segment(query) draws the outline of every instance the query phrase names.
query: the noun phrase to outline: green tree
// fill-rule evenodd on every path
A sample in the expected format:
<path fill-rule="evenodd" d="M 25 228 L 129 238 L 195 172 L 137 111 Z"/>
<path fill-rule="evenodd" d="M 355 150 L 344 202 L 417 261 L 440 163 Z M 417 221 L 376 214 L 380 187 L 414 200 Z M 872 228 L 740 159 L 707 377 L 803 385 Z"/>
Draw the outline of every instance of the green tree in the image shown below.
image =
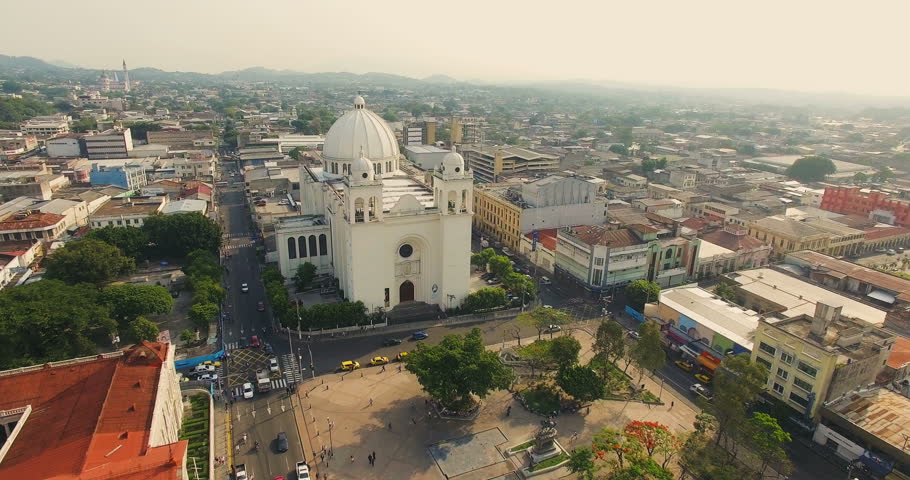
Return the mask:
<path fill-rule="evenodd" d="M 612 452 L 616 457 L 618 465 L 620 469 L 624 469 L 627 455 L 634 456 L 640 448 L 637 442 L 628 440 L 626 436 L 621 431 L 610 428 L 603 428 L 593 436 L 592 445 L 595 452 L 602 456 Z"/>
<path fill-rule="evenodd" d="M 896 175 L 891 168 L 886 166 L 881 166 L 883 167 L 879 167 L 878 171 L 873 175 L 873 179 L 878 182 L 885 182 L 890 179 L 894 178 Z"/>
<path fill-rule="evenodd" d="M 632 346 L 632 359 L 641 372 L 640 379 L 645 370 L 649 370 L 653 372 L 662 367 L 666 364 L 666 353 L 662 346 L 660 328 L 656 323 L 648 321 L 641 324 L 638 330 L 640 337 L 636 343 Z"/>
<path fill-rule="evenodd" d="M 70 284 L 89 283 L 99 285 L 110 282 L 118 276 L 131 272 L 135 267 L 134 260 L 123 255 L 120 249 L 98 240 L 90 239 L 82 239 L 66 243 L 65 247 L 56 250 L 48 256 L 45 262 L 46 270 L 45 278 L 61 280 Z"/>
<path fill-rule="evenodd" d="M 325 107 L 313 107 L 303 104 L 298 105 L 298 119 L 291 122 L 297 133 L 301 133 L 309 135 L 322 135 L 326 133 L 336 119 L 332 112 Z"/>
<path fill-rule="evenodd" d="M 482 341 L 481 329 L 475 328 L 465 335 L 447 335 L 439 344 L 431 346 L 421 342 L 407 357 L 406 364 L 408 371 L 415 374 L 420 384 L 427 393 L 447 408 L 464 409 L 475 404 L 474 396 L 484 398 L 493 390 L 508 388 L 514 379 L 512 370 L 501 363 L 496 353 L 485 348 Z"/>
<path fill-rule="evenodd" d="M 626 347 L 625 336 L 625 329 L 617 322 L 610 320 L 604 320 L 598 327 L 592 348 L 596 355 L 602 356 L 606 362 L 614 364 L 618 359 L 622 357 Z M 606 378 L 607 369 L 605 368 L 601 373 L 603 378 Z M 608 365 L 602 364 L 606 367 Z"/>
<path fill-rule="evenodd" d="M 204 303 L 220 304 L 225 299 L 225 293 L 222 287 L 210 278 L 206 277 L 195 277 L 192 282 L 193 294 L 193 304 Z"/>
<path fill-rule="evenodd" d="M 734 302 L 736 297 L 736 293 L 733 286 L 726 281 L 719 282 L 715 288 L 715 293 L 721 298 L 730 302 Z"/>
<path fill-rule="evenodd" d="M 11 93 L 16 94 L 20 93 L 23 89 L 24 85 L 18 82 L 11 80 L 3 80 L 2 86 L 0 86 L 0 90 L 5 93 Z"/>
<path fill-rule="evenodd" d="M 786 171 L 786 175 L 803 183 L 822 181 L 829 175 L 836 173 L 837 169 L 834 163 L 828 158 L 820 156 L 809 156 L 798 159 Z"/>
<path fill-rule="evenodd" d="M 531 377 L 535 375 L 537 370 L 550 369 L 554 364 L 550 348 L 552 343 L 547 340 L 537 340 L 530 345 L 520 348 L 520 355 L 521 359 L 526 362 L 531 369 Z"/>
<path fill-rule="evenodd" d="M 596 472 L 598 468 L 594 460 L 595 459 L 593 450 L 589 447 L 579 447 L 572 450 L 567 466 L 572 473 L 578 474 L 580 479 L 585 480 L 594 480 Z"/>
<path fill-rule="evenodd" d="M 100 293 L 95 286 L 87 284 L 70 285 L 58 280 L 43 280 L 0 290 L 0 369 L 7 369 L 96 354 L 98 342 L 110 345 L 111 337 L 117 330 L 117 322 L 110 317 L 108 310 L 99 299 Z"/>
<path fill-rule="evenodd" d="M 651 457 L 631 457 L 628 466 L 622 469 L 613 471 L 607 476 L 607 480 L 674 480 L 673 473 L 657 464 Z"/>
<path fill-rule="evenodd" d="M 170 215 L 154 215 L 147 218 L 141 228 L 147 235 L 157 254 L 164 256 L 183 257 L 195 250 L 217 251 L 222 243 L 222 233 L 220 225 L 210 218 L 196 212 Z"/>
<path fill-rule="evenodd" d="M 211 303 L 198 303 L 191 306 L 188 313 L 188 317 L 192 323 L 200 329 L 204 329 L 208 327 L 213 318 L 218 312 L 218 306 Z"/>
<path fill-rule="evenodd" d="M 118 284 L 106 287 L 101 294 L 101 301 L 108 306 L 112 317 L 118 320 L 122 328 L 137 318 L 144 315 L 164 314 L 171 311 L 174 301 L 167 289 L 158 285 L 146 285 Z"/>
<path fill-rule="evenodd" d="M 194 283 L 203 279 L 207 279 L 216 284 L 220 284 L 223 268 L 220 264 L 217 257 L 213 252 L 205 250 L 194 250 L 186 256 L 182 270 L 188 278 L 192 288 Z"/>
<path fill-rule="evenodd" d="M 568 314 L 560 310 L 552 308 L 537 307 L 535 309 L 523 312 L 516 317 L 516 321 L 521 324 L 535 328 L 538 332 L 538 340 L 540 340 L 543 332 L 551 325 L 561 326 L 570 323 L 571 319 Z"/>
<path fill-rule="evenodd" d="M 749 355 L 745 353 L 726 358 L 719 368 L 714 380 L 714 399 L 710 404 L 710 410 L 717 420 L 717 444 L 723 439 L 735 438 L 738 434 L 740 425 L 745 424 L 747 408 L 751 403 L 764 388 L 767 382 L 768 370 L 763 365 L 751 362 Z"/>
<path fill-rule="evenodd" d="M 159 131 L 162 129 L 161 125 L 150 122 L 132 122 L 132 123 L 123 124 L 125 128 L 129 128 L 132 139 L 138 140 L 147 141 L 147 132 L 152 131 Z"/>
<path fill-rule="evenodd" d="M 643 313 L 645 304 L 659 299 L 660 287 L 655 283 L 644 280 L 637 280 L 632 282 L 626 287 L 625 292 L 629 306 L 638 311 Z"/>
<path fill-rule="evenodd" d="M 0 98 L 0 122 L 5 122 L 18 123 L 33 117 L 43 115 L 49 115 L 55 112 L 53 107 L 28 95 L 23 98 Z"/>
<path fill-rule="evenodd" d="M 315 276 L 317 269 L 315 265 L 310 262 L 306 262 L 298 266 L 297 270 L 293 279 L 298 292 L 304 290 L 309 287 Z"/>
<path fill-rule="evenodd" d="M 856 183 L 864 183 L 869 181 L 869 176 L 866 174 L 862 172 L 856 172 L 853 177 L 853 181 Z"/>
<path fill-rule="evenodd" d="M 562 390 L 576 400 L 583 403 L 592 402 L 603 397 L 606 392 L 605 384 L 594 370 L 587 366 L 575 365 L 560 369 L 557 375 L 557 383 Z M 570 337 L 560 337 L 563 338 L 572 338 Z"/>
<path fill-rule="evenodd" d="M 754 156 L 757 151 L 755 144 L 745 143 L 738 145 L 736 149 L 738 153 L 746 155 Z"/>
<path fill-rule="evenodd" d="M 550 355 L 558 368 L 562 370 L 578 363 L 579 354 L 581 349 L 580 341 L 571 336 L 560 336 L 550 341 Z"/>
<path fill-rule="evenodd" d="M 782 429 L 775 418 L 765 413 L 755 412 L 748 422 L 748 443 L 752 449 L 762 460 L 760 471 L 763 478 L 769 464 L 781 462 L 787 458 L 785 444 L 791 441 L 791 436 Z"/>
<path fill-rule="evenodd" d="M 194 332 L 188 329 L 185 329 L 180 335 L 180 340 L 185 343 L 190 343 L 194 341 L 195 340 L 195 336 Z"/>
<path fill-rule="evenodd" d="M 147 255 L 149 242 L 148 237 L 142 229 L 134 227 L 117 227 L 109 225 L 102 228 L 90 230 L 86 237 L 102 241 L 118 248 L 127 256 L 139 261 L 144 260 Z"/>
<path fill-rule="evenodd" d="M 628 148 L 622 144 L 613 144 L 607 149 L 611 152 L 615 153 L 619 155 L 628 156 L 629 154 Z"/>
<path fill-rule="evenodd" d="M 152 342 L 158 339 L 159 329 L 158 325 L 144 317 L 140 316 L 129 322 L 129 334 L 132 339 L 137 342 L 144 340 Z"/>
<path fill-rule="evenodd" d="M 71 131 L 78 133 L 83 133 L 87 132 L 91 130 L 97 130 L 98 126 L 97 122 L 95 118 L 91 116 L 84 116 L 73 122 L 71 129 Z"/>
<path fill-rule="evenodd" d="M 492 273 L 501 279 L 505 278 L 510 273 L 512 273 L 512 265 L 510 260 L 508 257 L 496 255 L 490 258 L 488 263 L 490 272 Z"/>
<path fill-rule="evenodd" d="M 491 248 L 487 248 L 478 253 L 472 254 L 471 259 L 471 264 L 481 269 L 485 269 L 492 258 L 496 256 L 495 250 Z"/>
<path fill-rule="evenodd" d="M 508 298 L 505 290 L 498 287 L 484 287 L 468 295 L 464 300 L 462 306 L 465 311 L 472 312 L 482 310 L 486 310 L 500 307 L 508 303 Z"/>
<path fill-rule="evenodd" d="M 302 158 L 305 151 L 305 149 L 301 147 L 296 147 L 291 150 L 288 153 L 290 157 L 297 161 L 301 161 Z"/>

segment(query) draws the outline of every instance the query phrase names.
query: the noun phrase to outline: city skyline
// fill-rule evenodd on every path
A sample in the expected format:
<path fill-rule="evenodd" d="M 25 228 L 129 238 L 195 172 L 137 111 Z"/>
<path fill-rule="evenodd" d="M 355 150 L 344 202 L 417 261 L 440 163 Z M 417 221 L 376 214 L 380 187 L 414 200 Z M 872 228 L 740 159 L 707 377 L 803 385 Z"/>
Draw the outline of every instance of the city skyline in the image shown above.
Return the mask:
<path fill-rule="evenodd" d="M 759 88 L 816 92 L 843 92 L 882 96 L 910 96 L 910 87 L 900 80 L 909 69 L 900 62 L 900 19 L 910 12 L 910 6 L 890 5 L 886 15 L 876 9 L 851 10 L 846 7 L 809 1 L 795 5 L 772 1 L 756 12 L 714 1 L 698 5 L 607 5 L 594 2 L 570 2 L 562 9 L 518 8 L 514 3 L 488 5 L 468 0 L 451 12 L 430 12 L 414 1 L 359 5 L 306 4 L 278 1 L 269 9 L 250 9 L 235 1 L 221 3 L 214 22 L 198 21 L 212 15 L 209 5 L 164 1 L 149 6 L 128 21 L 96 0 L 56 6 L 57 15 L 43 19 L 47 31 L 66 31 L 76 21 L 91 19 L 103 28 L 83 29 L 78 33 L 92 49 L 71 50 L 62 56 L 53 37 L 33 36 L 30 42 L 21 41 L 32 27 L 14 23 L 0 33 L 4 54 L 64 61 L 89 68 L 113 69 L 115 59 L 129 57 L 131 68 L 152 67 L 170 71 L 217 73 L 259 66 L 272 69 L 305 72 L 380 72 L 422 78 L 441 73 L 461 81 L 518 84 L 575 80 L 696 88 Z M 160 35 L 160 29 L 135 28 L 137 20 L 150 25 L 169 25 L 170 35 Z M 11 15 L 27 14 L 27 5 L 9 5 Z M 858 61 L 873 68 L 844 68 Z M 287 18 L 301 19 L 290 25 Z"/>

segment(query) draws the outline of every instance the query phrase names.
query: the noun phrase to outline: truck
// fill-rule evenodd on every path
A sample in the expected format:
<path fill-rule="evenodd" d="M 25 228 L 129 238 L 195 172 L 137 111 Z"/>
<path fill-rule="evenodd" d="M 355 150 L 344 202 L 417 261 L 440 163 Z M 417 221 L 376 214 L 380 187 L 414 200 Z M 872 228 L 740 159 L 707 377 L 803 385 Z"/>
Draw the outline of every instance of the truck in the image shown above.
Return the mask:
<path fill-rule="evenodd" d="M 248 476 L 245 468 L 245 464 L 235 465 L 235 469 L 234 476 L 235 480 L 248 480 Z"/>
<path fill-rule="evenodd" d="M 257 388 L 260 393 L 267 392 L 271 390 L 271 381 L 269 372 L 265 369 L 261 369 L 256 372 L 257 382 Z"/>

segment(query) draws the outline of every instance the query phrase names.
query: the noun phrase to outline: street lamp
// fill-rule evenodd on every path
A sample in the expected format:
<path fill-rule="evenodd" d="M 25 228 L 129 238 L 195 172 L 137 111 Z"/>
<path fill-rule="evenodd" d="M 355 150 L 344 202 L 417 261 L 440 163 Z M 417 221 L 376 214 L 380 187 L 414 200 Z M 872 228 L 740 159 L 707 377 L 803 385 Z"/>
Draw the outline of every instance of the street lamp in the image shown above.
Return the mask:
<path fill-rule="evenodd" d="M 334 425 L 334 424 L 328 416 L 327 418 L 327 422 L 329 431 L 330 441 L 330 455 L 333 455 L 333 451 L 334 449 L 333 444 L 332 433 Z"/>

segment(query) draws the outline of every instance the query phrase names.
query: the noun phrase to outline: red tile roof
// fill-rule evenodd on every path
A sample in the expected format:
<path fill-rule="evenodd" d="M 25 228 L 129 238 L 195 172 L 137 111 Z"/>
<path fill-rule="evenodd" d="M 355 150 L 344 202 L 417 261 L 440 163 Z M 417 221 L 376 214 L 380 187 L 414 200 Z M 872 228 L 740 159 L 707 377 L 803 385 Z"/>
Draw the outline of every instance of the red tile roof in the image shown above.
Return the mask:
<path fill-rule="evenodd" d="M 24 230 L 39 229 L 46 228 L 55 225 L 66 218 L 66 216 L 52 213 L 34 212 L 28 215 L 18 218 L 18 214 L 10 217 L 0 223 L 0 231 Z"/>
<path fill-rule="evenodd" d="M 149 447 L 150 426 L 157 393 L 158 379 L 167 354 L 168 344 L 142 342 L 121 355 L 82 359 L 36 368 L 4 372 L 0 377 L 0 411 L 31 405 L 32 410 L 0 466 L 0 478 L 109 479 L 174 479 L 181 466 L 187 445 L 183 441 L 155 448 Z"/>
<path fill-rule="evenodd" d="M 547 229 L 538 231 L 538 242 L 546 249 L 550 251 L 555 251 L 557 242 L 557 229 Z M 533 239 L 533 232 L 525 234 L 525 236 L 530 239 Z"/>
<path fill-rule="evenodd" d="M 866 234 L 865 237 L 866 240 L 874 240 L 910 234 L 910 229 L 902 227 L 872 227 L 874 228 L 865 229 Z"/>
<path fill-rule="evenodd" d="M 576 236 L 584 242 L 590 245 L 601 245 L 613 247 L 625 247 L 644 243 L 633 233 L 628 229 L 610 230 L 601 226 L 578 226 L 573 228 Z"/>
<path fill-rule="evenodd" d="M 714 244 L 725 248 L 732 251 L 737 252 L 744 250 L 753 250 L 761 247 L 766 244 L 754 237 L 745 234 L 739 235 L 723 230 L 719 230 L 714 232 L 708 233 L 701 236 L 702 239 Z"/>
<path fill-rule="evenodd" d="M 900 368 L 910 362 L 910 339 L 908 339 L 898 335 L 895 339 L 895 343 L 893 345 L 892 350 L 887 360 L 887 366 L 897 369 Z"/>

